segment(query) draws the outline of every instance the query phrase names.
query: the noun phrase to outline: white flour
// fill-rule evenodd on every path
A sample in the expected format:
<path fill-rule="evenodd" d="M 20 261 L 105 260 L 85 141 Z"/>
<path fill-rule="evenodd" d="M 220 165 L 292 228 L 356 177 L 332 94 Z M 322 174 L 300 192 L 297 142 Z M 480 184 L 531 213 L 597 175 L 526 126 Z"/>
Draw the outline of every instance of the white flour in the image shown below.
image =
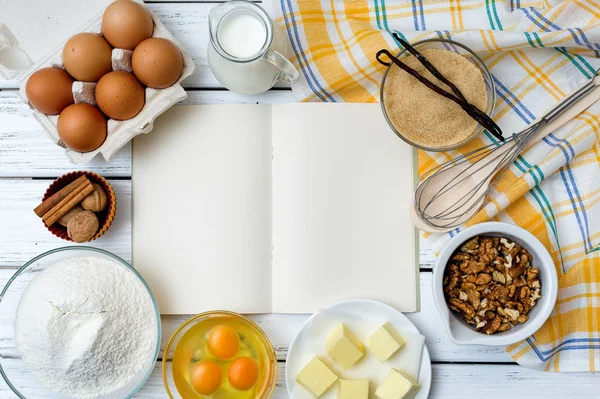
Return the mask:
<path fill-rule="evenodd" d="M 64 260 L 48 267 L 33 279 L 24 292 L 18 306 L 15 322 L 15 336 L 17 351 L 37 380 L 52 391 L 82 399 L 93 398 L 115 392 L 131 381 L 138 372 L 149 366 L 150 357 L 154 354 L 157 336 L 154 308 L 146 289 L 134 274 L 114 262 L 94 257 L 81 257 Z"/>

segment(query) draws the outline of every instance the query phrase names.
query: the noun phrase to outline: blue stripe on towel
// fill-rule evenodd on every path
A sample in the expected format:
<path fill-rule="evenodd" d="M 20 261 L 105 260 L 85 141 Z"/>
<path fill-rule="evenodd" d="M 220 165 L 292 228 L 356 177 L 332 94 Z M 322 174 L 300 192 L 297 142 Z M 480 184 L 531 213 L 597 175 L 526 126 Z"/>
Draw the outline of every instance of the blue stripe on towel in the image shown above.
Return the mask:
<path fill-rule="evenodd" d="M 566 163 L 564 167 L 560 169 L 560 175 L 567 192 L 572 205 L 583 240 L 586 254 L 593 248 L 590 237 L 588 219 L 584 204 L 582 199 L 575 179 L 569 164 L 570 160 L 576 156 L 575 150 L 567 140 L 558 138 L 551 133 L 543 139 L 550 146 L 559 148 L 565 157 Z"/>
<path fill-rule="evenodd" d="M 493 79 L 496 86 L 496 92 L 505 102 L 507 104 L 527 123 L 531 123 L 535 118 L 535 117 L 514 94 L 511 93 L 497 78 L 493 76 Z"/>
<path fill-rule="evenodd" d="M 313 72 L 302 48 L 292 6 L 290 0 L 287 0 L 289 11 L 290 19 L 288 20 L 286 9 L 285 0 L 279 0 L 282 8 L 282 12 L 287 28 L 288 34 L 292 48 L 299 62 L 303 74 L 312 91 L 323 101 L 327 101 L 326 98 L 321 95 L 321 93 L 325 94 L 330 99 L 331 103 L 336 101 L 330 94 L 325 91 L 318 81 Z M 290 20 L 297 43 L 297 48 L 294 41 L 290 27 Z M 316 90 L 310 79 L 311 77 L 319 90 Z"/>
<path fill-rule="evenodd" d="M 600 349 L 600 339 L 596 338 L 581 338 L 571 339 L 567 340 L 556 346 L 546 351 L 542 351 L 538 348 L 530 337 L 525 340 L 532 348 L 540 360 L 544 362 L 548 360 L 558 352 L 567 351 L 579 350 Z M 566 346 L 573 343 L 588 343 L 588 345 L 578 345 Z M 595 342 L 598 342 L 598 344 L 591 344 Z"/>

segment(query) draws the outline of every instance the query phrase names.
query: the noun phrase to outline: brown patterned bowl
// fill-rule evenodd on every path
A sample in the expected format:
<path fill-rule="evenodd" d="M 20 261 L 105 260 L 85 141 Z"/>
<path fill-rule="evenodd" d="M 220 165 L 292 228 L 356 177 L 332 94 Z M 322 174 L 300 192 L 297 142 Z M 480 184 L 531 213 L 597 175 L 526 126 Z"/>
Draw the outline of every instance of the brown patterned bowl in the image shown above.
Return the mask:
<path fill-rule="evenodd" d="M 103 211 L 95 213 L 97 214 L 100 226 L 98 231 L 93 238 L 88 241 L 92 241 L 103 235 L 112 223 L 116 214 L 117 204 L 115 193 L 112 187 L 105 178 L 95 173 L 87 171 L 75 171 L 63 175 L 58 178 L 49 186 L 44 195 L 42 200 L 44 201 L 57 192 L 84 174 L 91 182 L 99 184 L 103 189 L 107 196 L 107 206 Z M 46 226 L 51 233 L 60 238 L 69 241 L 73 240 L 68 236 L 66 227 L 56 223 L 51 226 Z"/>

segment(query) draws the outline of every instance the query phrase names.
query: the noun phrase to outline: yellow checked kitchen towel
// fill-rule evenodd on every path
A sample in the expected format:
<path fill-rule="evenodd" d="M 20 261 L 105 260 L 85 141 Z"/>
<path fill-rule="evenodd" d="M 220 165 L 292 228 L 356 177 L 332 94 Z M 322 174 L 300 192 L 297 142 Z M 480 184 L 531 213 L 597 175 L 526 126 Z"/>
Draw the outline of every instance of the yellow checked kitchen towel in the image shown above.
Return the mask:
<path fill-rule="evenodd" d="M 293 88 L 297 98 L 306 101 L 347 102 L 376 102 L 379 97 L 379 85 L 384 68 L 375 60 L 375 53 L 382 48 L 399 49 L 390 33 L 395 32 L 410 42 L 431 38 L 447 38 L 463 43 L 480 55 L 493 75 L 496 89 L 495 120 L 506 134 L 519 131 L 597 73 L 600 66 L 600 2 L 595 0 L 271 0 L 276 23 L 285 29 L 293 51 L 293 61 L 301 72 L 301 79 Z M 498 220 L 520 225 L 535 234 L 550 251 L 559 275 L 558 302 L 549 320 L 535 335 L 506 349 L 523 366 L 549 371 L 597 371 L 600 367 L 600 103 L 597 103 L 521 155 L 510 169 L 474 222 Z M 419 152 L 419 169 L 421 173 L 446 159 L 447 154 Z M 456 231 L 449 234 L 426 236 L 435 250 L 439 249 Z M 489 144 L 489 136 L 483 135 L 471 146 Z M 449 153 L 453 156 L 460 154 L 459 150 Z"/>

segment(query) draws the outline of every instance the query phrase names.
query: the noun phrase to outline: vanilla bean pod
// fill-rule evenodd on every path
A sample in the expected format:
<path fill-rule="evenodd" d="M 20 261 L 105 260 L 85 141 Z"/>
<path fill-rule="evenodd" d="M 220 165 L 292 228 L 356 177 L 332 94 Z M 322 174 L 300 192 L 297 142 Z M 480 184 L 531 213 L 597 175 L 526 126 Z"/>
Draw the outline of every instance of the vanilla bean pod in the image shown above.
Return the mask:
<path fill-rule="evenodd" d="M 394 33 L 394 38 L 412 54 L 427 69 L 438 79 L 447 85 L 452 90 L 454 94 L 447 92 L 398 59 L 387 50 L 381 50 L 377 52 L 376 59 L 383 65 L 390 66 L 391 62 L 384 61 L 380 58 L 383 53 L 395 64 L 403 70 L 408 73 L 430 89 L 456 103 L 470 116 L 499 140 L 504 141 L 501 129 L 487 114 L 468 102 L 460 90 L 451 82 L 444 77 L 427 59 L 409 44 Z"/>

